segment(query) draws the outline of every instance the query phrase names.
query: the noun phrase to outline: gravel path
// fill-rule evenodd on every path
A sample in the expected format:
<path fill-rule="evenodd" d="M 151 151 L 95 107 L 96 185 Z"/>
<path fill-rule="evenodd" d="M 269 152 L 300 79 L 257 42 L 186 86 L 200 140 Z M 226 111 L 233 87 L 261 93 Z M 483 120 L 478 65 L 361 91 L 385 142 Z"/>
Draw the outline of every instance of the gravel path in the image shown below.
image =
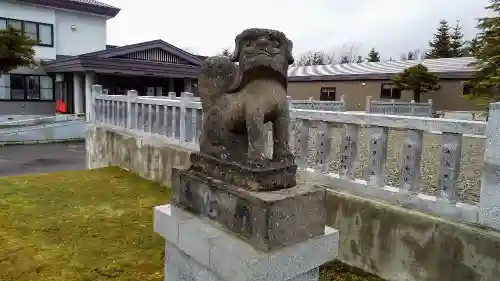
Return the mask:
<path fill-rule="evenodd" d="M 479 201 L 479 192 L 481 172 L 483 165 L 484 139 L 468 137 L 463 137 L 462 144 L 461 173 L 459 181 L 459 194 L 461 201 L 471 204 L 477 204 Z M 441 143 L 441 135 L 431 134 L 424 134 L 424 144 L 421 163 L 421 192 L 430 195 L 435 195 L 437 187 L 437 183 Z M 397 130 L 389 130 L 388 149 L 386 167 L 389 175 L 387 181 L 388 185 L 397 186 L 399 178 L 399 168 L 402 149 L 402 143 L 406 132 Z M 368 141 L 366 128 L 361 128 L 358 140 L 359 161 L 356 178 L 367 180 Z M 332 153 L 331 157 L 330 172 L 339 173 L 340 147 L 340 141 L 343 130 L 339 128 L 335 128 L 332 132 Z M 316 132 L 312 128 L 310 132 L 309 145 L 310 150 L 308 160 L 310 167 L 314 167 L 315 163 L 315 146 Z"/>

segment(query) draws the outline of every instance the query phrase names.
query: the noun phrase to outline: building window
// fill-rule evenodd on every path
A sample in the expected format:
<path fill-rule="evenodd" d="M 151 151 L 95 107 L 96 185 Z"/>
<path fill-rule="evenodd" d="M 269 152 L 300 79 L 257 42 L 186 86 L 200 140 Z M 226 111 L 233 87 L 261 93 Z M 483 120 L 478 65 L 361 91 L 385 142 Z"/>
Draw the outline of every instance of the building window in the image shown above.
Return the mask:
<path fill-rule="evenodd" d="M 5 74 L 0 77 L 0 100 L 7 100 L 24 101 L 33 100 L 45 100 L 50 101 L 54 100 L 54 87 L 53 78 L 48 76 L 31 75 L 13 74 Z"/>
<path fill-rule="evenodd" d="M 9 74 L 0 74 L 0 99 L 4 100 L 9 99 L 10 99 L 10 78 Z"/>
<path fill-rule="evenodd" d="M 26 21 L 16 20 L 17 19 L 0 18 L 0 29 L 4 29 L 8 26 L 18 29 L 22 30 L 26 36 L 36 41 L 38 46 L 42 46 L 53 47 L 54 43 L 53 36 L 53 25 L 49 24 Z"/>
<path fill-rule="evenodd" d="M 320 91 L 320 100 L 335 101 L 336 99 L 336 88 L 334 87 L 322 87 Z"/>
<path fill-rule="evenodd" d="M 400 99 L 401 97 L 401 89 L 400 89 L 396 87 L 391 83 L 382 83 L 381 88 L 381 92 L 380 96 L 381 98 L 390 99 Z"/>
<path fill-rule="evenodd" d="M 473 88 L 473 86 L 467 83 L 463 83 L 463 90 L 462 94 L 464 95 L 468 95 L 472 94 Z"/>

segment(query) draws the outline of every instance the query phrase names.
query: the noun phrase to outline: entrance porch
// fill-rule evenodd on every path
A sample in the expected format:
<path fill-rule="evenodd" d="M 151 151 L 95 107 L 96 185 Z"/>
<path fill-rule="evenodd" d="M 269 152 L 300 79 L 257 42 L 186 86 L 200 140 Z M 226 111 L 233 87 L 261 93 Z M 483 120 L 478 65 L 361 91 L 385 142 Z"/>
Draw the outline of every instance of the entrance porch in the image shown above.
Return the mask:
<path fill-rule="evenodd" d="M 201 58 L 186 52 L 160 40 L 156 40 L 77 56 L 44 63 L 45 71 L 55 76 L 55 96 L 57 101 L 64 104 L 66 113 L 78 114 L 89 113 L 88 109 L 91 102 L 91 89 L 94 84 L 102 85 L 105 93 L 112 95 L 119 95 L 126 94 L 127 90 L 137 90 L 140 96 L 166 96 L 170 92 L 175 92 L 179 97 L 182 92 L 191 92 L 197 95 L 197 77 L 204 62 Z"/>

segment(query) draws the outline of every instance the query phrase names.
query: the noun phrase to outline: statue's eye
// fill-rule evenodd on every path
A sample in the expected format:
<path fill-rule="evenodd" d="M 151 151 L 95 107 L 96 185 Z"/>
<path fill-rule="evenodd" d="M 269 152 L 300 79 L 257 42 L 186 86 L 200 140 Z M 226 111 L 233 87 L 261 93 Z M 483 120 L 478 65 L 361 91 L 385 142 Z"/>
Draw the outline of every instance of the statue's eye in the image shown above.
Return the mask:
<path fill-rule="evenodd" d="M 253 43 L 253 41 L 251 40 L 247 40 L 245 44 L 247 46 L 251 46 Z"/>

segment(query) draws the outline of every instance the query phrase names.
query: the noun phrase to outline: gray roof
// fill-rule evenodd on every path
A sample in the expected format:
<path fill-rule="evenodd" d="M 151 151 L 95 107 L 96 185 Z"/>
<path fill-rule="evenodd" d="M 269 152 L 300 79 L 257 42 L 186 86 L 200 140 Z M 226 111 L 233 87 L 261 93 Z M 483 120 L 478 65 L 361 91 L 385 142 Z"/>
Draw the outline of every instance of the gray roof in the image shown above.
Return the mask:
<path fill-rule="evenodd" d="M 115 7 L 105 3 L 94 0 L 68 0 L 66 1 L 71 1 L 76 2 L 83 3 L 96 6 L 112 8 L 117 8 Z"/>
<path fill-rule="evenodd" d="M 23 3 L 32 4 L 42 5 L 57 8 L 61 8 L 71 10 L 86 12 L 112 17 L 116 16 L 120 10 L 119 8 L 109 5 L 105 3 L 94 0 L 17 0 Z"/>
<path fill-rule="evenodd" d="M 429 69 L 429 72 L 436 73 L 441 78 L 469 78 L 475 71 L 474 67 L 470 65 L 475 59 L 471 57 L 462 57 L 460 58 L 451 58 L 429 59 L 410 61 L 395 61 L 373 62 L 354 63 L 327 65 L 301 66 L 290 67 L 288 71 L 288 76 L 290 81 L 315 81 L 338 80 L 381 79 L 387 79 L 409 67 L 414 66 L 421 63 Z"/>

